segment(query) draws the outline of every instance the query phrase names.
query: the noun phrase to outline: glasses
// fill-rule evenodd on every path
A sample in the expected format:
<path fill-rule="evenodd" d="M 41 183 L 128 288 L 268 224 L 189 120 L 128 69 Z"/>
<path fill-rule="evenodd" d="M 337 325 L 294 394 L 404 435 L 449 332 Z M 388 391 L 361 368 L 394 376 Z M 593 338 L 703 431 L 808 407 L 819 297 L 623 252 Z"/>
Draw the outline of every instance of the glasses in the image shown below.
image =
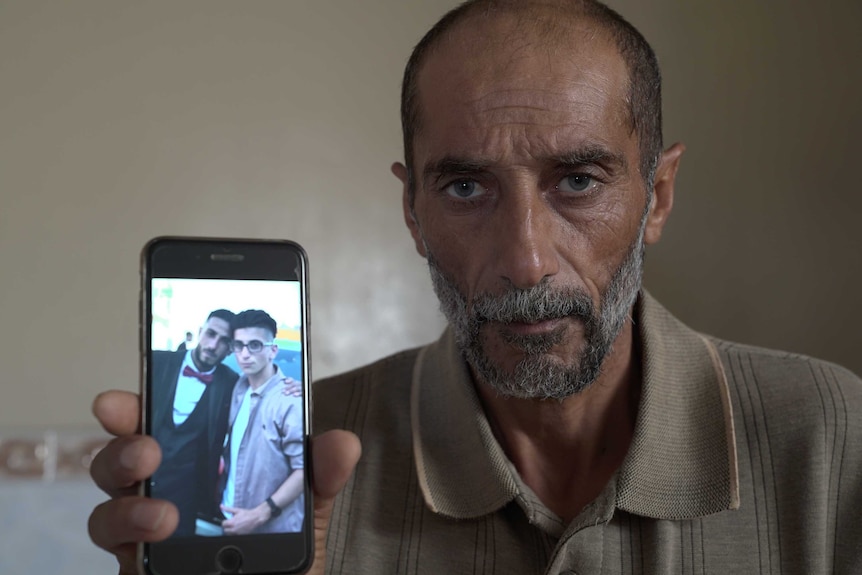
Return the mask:
<path fill-rule="evenodd" d="M 242 341 L 236 340 L 232 341 L 230 346 L 232 351 L 236 353 L 242 353 L 243 348 L 247 347 L 250 353 L 258 353 L 262 351 L 265 346 L 269 346 L 274 344 L 274 342 L 263 342 L 256 340 L 252 340 L 247 343 L 243 343 Z"/>

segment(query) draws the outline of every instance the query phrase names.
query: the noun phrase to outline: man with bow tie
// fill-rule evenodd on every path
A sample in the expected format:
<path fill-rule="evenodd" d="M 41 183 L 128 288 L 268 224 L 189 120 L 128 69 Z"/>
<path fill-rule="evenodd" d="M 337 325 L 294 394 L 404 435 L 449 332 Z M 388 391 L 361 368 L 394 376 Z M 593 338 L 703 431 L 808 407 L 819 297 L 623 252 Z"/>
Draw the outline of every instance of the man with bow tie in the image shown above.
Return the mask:
<path fill-rule="evenodd" d="M 162 462 L 152 477 L 151 492 L 153 496 L 169 500 L 177 506 L 180 516 L 179 525 L 174 536 L 189 536 L 195 534 L 195 524 L 199 512 L 209 517 L 217 516 L 218 503 L 217 482 L 219 471 L 219 462 L 227 426 L 231 393 L 239 375 L 221 363 L 231 350 L 233 313 L 222 308 L 210 313 L 199 334 L 198 345 L 190 351 L 152 351 L 152 414 L 151 429 L 162 450 Z"/>

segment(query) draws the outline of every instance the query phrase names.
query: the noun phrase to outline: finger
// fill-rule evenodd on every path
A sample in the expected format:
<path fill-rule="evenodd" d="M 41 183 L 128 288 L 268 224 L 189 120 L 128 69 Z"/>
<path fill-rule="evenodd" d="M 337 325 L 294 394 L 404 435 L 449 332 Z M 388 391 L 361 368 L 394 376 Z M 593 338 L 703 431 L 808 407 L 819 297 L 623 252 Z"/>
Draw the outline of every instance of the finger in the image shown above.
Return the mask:
<path fill-rule="evenodd" d="M 361 454 L 361 445 L 357 436 L 350 432 L 342 430 L 331 430 L 312 439 L 312 455 L 314 486 L 316 500 L 333 499 L 344 486 L 352 473 Z"/>
<path fill-rule="evenodd" d="M 341 430 L 331 430 L 312 439 L 312 449 L 313 479 L 315 495 L 314 500 L 314 525 L 315 539 L 313 573 L 322 573 L 325 562 L 326 538 L 335 496 L 341 491 L 355 468 L 361 454 L 361 445 L 357 436 L 353 433 Z"/>
<path fill-rule="evenodd" d="M 92 407 L 92 412 L 105 430 L 114 435 L 125 435 L 140 432 L 140 397 L 136 394 L 123 391 L 113 390 L 101 393 L 95 398 Z"/>
<path fill-rule="evenodd" d="M 97 486 L 113 497 L 134 494 L 137 483 L 151 476 L 159 466 L 161 459 L 161 451 L 156 441 L 152 437 L 135 435 L 127 435 L 113 440 L 97 453 L 90 466 L 90 473 Z"/>
<path fill-rule="evenodd" d="M 135 574 L 135 555 L 137 542 L 152 542 L 164 540 L 176 529 L 179 517 L 176 507 L 168 502 L 140 497 L 124 497 L 124 498 L 108 501 L 97 506 L 89 517 L 88 528 L 90 537 L 95 544 L 111 553 L 116 554 L 121 566 L 121 575 L 126 573 Z"/>
<path fill-rule="evenodd" d="M 301 397 L 302 395 L 302 387 L 301 383 L 291 377 L 287 376 L 283 379 L 282 395 L 288 396 Z"/>
<path fill-rule="evenodd" d="M 137 567 L 137 545 L 130 543 L 119 546 L 114 552 L 120 565 L 119 575 L 139 575 L 140 572 Z"/>
<path fill-rule="evenodd" d="M 226 511 L 232 514 L 235 514 L 242 510 L 240 509 L 222 505 L 221 508 L 224 511 Z"/>

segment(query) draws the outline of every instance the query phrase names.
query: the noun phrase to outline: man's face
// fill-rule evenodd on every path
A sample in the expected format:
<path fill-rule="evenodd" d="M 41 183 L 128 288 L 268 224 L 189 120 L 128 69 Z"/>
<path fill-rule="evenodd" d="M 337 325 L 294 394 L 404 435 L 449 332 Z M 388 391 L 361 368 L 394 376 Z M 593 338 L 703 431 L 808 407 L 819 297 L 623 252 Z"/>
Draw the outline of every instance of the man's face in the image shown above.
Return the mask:
<path fill-rule="evenodd" d="M 435 289 L 466 357 L 477 376 L 504 394 L 517 397 L 562 398 L 582 390 L 594 380 L 626 320 L 640 286 L 647 191 L 639 166 L 639 146 L 626 114 L 627 70 L 613 43 L 588 23 L 545 41 L 518 32 L 518 20 L 504 15 L 491 19 L 473 19 L 461 23 L 426 60 L 419 77 L 420 127 L 414 142 L 415 223 L 407 209 L 406 217 L 419 251 L 428 258 Z"/>
<path fill-rule="evenodd" d="M 552 287 L 547 281 L 528 289 L 511 289 L 498 296 L 488 294 L 475 297 L 470 305 L 453 280 L 447 277 L 429 251 L 428 262 L 434 289 L 441 303 L 441 308 L 452 326 L 460 349 L 479 378 L 505 396 L 541 399 L 563 399 L 584 390 L 598 377 L 603 362 L 620 331 L 636 298 L 642 277 L 643 237 L 641 233 L 622 264 L 618 267 L 602 297 L 601 309 L 597 310 L 587 294 L 577 289 Z M 488 325 L 535 324 L 554 323 L 565 318 L 582 322 L 584 344 L 576 360 L 569 364 L 564 364 L 548 356 L 548 352 L 565 341 L 566 327 L 561 325 L 531 333 L 502 330 L 503 340 L 524 355 L 512 371 L 506 371 L 487 351 L 482 329 Z"/>
<path fill-rule="evenodd" d="M 201 328 L 199 334 L 199 341 L 194 351 L 196 363 L 204 371 L 211 369 L 222 362 L 229 352 L 231 339 L 229 322 L 217 317 L 211 317 Z"/>
<path fill-rule="evenodd" d="M 273 363 L 278 347 L 272 343 L 273 335 L 269 331 L 263 328 L 237 328 L 234 333 L 234 346 L 242 345 L 241 351 L 234 351 L 238 364 L 243 373 L 250 376 L 259 373 Z M 265 344 L 259 352 L 250 352 L 249 345 L 255 346 L 254 342 Z"/>

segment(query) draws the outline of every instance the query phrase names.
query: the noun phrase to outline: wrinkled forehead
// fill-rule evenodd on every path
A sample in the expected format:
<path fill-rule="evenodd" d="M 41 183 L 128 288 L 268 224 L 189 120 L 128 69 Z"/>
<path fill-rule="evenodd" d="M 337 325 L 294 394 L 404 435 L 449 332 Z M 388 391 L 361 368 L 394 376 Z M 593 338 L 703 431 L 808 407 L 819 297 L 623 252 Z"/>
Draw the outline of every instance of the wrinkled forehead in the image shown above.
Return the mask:
<path fill-rule="evenodd" d="M 429 126 L 433 132 L 445 125 L 469 124 L 477 115 L 484 115 L 487 124 L 494 125 L 493 113 L 511 123 L 571 125 L 594 128 L 594 132 L 622 129 L 629 131 L 628 69 L 609 32 L 590 18 L 567 15 L 560 17 L 559 8 L 542 7 L 526 12 L 513 10 L 477 12 L 460 21 L 428 54 L 418 74 L 418 136 Z"/>
<path fill-rule="evenodd" d="M 576 106 L 578 101 L 589 100 L 594 103 L 613 104 L 613 113 L 617 121 L 628 123 L 628 69 L 609 31 L 591 18 L 563 11 L 557 6 L 540 5 L 527 10 L 490 9 L 473 13 L 454 26 L 427 55 L 419 72 L 417 84 L 420 124 L 436 121 L 433 104 L 444 98 L 448 107 L 481 104 L 506 106 L 507 94 L 533 92 L 537 107 L 544 107 L 546 98 L 570 98 Z"/>

